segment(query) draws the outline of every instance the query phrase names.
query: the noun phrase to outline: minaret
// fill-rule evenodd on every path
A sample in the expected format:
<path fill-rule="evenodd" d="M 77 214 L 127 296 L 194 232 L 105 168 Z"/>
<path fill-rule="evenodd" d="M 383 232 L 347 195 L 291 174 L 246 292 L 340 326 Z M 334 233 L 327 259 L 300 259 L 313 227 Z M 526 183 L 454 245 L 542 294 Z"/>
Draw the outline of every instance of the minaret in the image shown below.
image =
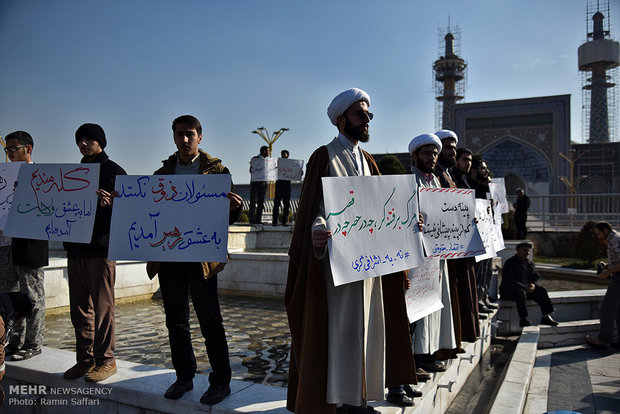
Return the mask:
<path fill-rule="evenodd" d="M 457 101 L 463 99 L 464 85 L 457 83 L 465 78 L 465 73 L 466 65 L 465 61 L 455 54 L 455 40 L 458 40 L 448 26 L 447 32 L 443 38 L 445 42 L 445 48 L 444 55 L 434 62 L 433 68 L 434 72 L 436 97 L 437 101 L 442 102 L 441 114 L 441 129 L 453 129 L 452 120 L 452 108 Z M 457 26 L 455 32 L 459 37 L 459 31 Z"/>
<path fill-rule="evenodd" d="M 620 64 L 620 44 L 616 41 L 608 38 L 610 34 L 608 30 L 604 30 L 603 20 L 605 16 L 598 10 L 592 17 L 593 25 L 593 31 L 587 34 L 588 38 L 593 39 L 581 45 L 578 49 L 578 63 L 580 71 L 591 72 L 591 77 L 587 79 L 583 89 L 590 91 L 589 120 L 589 143 L 604 143 L 610 141 L 610 132 L 608 102 L 608 89 L 615 87 L 615 83 L 611 82 L 607 72 Z M 615 102 L 612 101 L 612 115 Z M 587 106 L 587 96 L 585 105 Z"/>

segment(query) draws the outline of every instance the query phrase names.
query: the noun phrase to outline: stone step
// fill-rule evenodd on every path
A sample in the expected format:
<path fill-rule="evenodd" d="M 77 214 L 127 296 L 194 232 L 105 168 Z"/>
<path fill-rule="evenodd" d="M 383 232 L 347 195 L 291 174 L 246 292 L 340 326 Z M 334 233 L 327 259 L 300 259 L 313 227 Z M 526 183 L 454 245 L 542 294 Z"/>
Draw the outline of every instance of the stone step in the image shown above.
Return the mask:
<path fill-rule="evenodd" d="M 588 320 L 581 320 L 562 322 L 557 327 L 545 326 L 540 326 L 540 337 L 538 345 L 539 349 L 558 347 L 585 343 L 585 339 L 586 335 L 597 335 L 599 331 L 600 323 L 599 319 L 590 319 Z"/>

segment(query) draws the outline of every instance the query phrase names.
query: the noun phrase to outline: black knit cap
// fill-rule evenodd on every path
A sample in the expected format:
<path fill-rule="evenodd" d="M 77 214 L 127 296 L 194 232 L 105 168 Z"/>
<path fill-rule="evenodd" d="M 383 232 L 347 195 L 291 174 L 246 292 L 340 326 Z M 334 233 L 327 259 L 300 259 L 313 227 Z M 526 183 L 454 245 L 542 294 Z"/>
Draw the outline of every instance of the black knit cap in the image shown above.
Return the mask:
<path fill-rule="evenodd" d="M 77 129 L 75 134 L 76 144 L 84 137 L 92 139 L 98 142 L 103 150 L 107 144 L 105 133 L 101 126 L 96 124 L 90 123 L 85 123 Z"/>

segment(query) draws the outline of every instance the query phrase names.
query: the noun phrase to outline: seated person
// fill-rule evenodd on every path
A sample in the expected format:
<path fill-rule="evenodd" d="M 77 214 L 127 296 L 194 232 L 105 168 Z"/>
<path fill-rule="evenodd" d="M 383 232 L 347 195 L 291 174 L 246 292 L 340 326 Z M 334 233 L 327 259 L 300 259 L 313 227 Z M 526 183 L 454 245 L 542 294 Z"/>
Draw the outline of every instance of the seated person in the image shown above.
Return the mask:
<path fill-rule="evenodd" d="M 550 316 L 554 309 L 550 300 L 546 289 L 540 285 L 540 276 L 535 270 L 533 262 L 527 258 L 532 247 L 529 242 L 518 243 L 516 250 L 516 254 L 505 262 L 502 272 L 502 281 L 500 285 L 500 294 L 502 300 L 507 300 L 516 301 L 517 305 L 517 309 L 520 319 L 520 326 L 530 326 L 531 322 L 528 319 L 528 314 L 526 306 L 526 299 L 531 299 L 540 305 L 542 315 L 541 324 L 552 326 L 556 326 L 559 324 Z"/>

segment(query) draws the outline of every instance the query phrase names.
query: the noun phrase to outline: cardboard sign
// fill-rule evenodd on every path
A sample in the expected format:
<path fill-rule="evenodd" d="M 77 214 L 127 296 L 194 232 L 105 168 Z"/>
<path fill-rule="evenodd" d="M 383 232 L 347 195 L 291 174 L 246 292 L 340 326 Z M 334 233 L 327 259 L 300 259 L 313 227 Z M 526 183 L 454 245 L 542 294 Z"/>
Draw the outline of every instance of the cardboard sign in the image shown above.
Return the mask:
<path fill-rule="evenodd" d="M 413 175 L 392 175 L 386 176 L 322 177 L 325 213 L 328 228 L 333 233 L 328 243 L 329 257 L 335 286 L 408 269 L 421 265 L 423 260 L 421 235 L 418 226 L 417 186 Z"/>
<path fill-rule="evenodd" d="M 276 159 L 272 158 L 253 157 L 250 162 L 251 166 L 250 167 L 251 181 L 275 181 L 277 178 L 277 166 Z"/>
<path fill-rule="evenodd" d="M 303 170 L 304 161 L 284 158 L 278 158 L 277 163 L 277 180 L 297 181 L 301 181 Z"/>
<path fill-rule="evenodd" d="M 438 188 L 420 188 L 420 212 L 424 218 L 423 242 L 427 257 L 436 257 L 450 259 L 472 257 L 485 252 L 483 244 L 474 222 L 475 212 L 475 197 L 474 190 L 464 189 Z"/>
<path fill-rule="evenodd" d="M 116 190 L 120 195 L 114 199 L 111 225 L 109 255 L 110 259 L 192 262 L 226 262 L 229 212 L 230 201 L 226 196 L 231 187 L 231 175 L 217 174 L 197 175 L 117 176 L 116 181 Z"/>
<path fill-rule="evenodd" d="M 12 204 L 6 223 L 4 232 L 5 236 L 44 240 L 90 243 L 98 200 L 96 193 L 98 189 L 100 164 L 96 163 L 84 164 L 24 164 L 20 167 L 18 175 L 18 185 L 15 191 Z"/>

